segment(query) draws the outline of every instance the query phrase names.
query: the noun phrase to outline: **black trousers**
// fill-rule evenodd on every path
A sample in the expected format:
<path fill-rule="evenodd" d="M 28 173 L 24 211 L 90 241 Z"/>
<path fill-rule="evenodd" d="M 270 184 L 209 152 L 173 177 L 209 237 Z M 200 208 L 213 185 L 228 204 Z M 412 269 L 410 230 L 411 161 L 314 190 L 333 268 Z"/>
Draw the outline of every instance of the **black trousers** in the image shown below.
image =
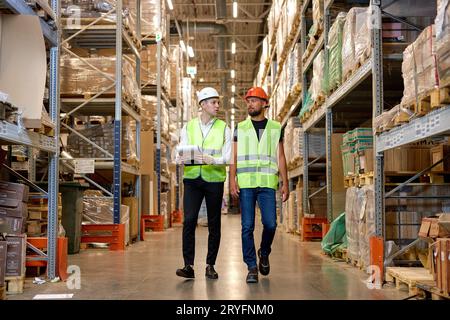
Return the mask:
<path fill-rule="evenodd" d="M 207 207 L 208 229 L 209 233 L 208 242 L 207 264 L 214 265 L 216 260 L 219 248 L 221 235 L 221 209 L 224 186 L 224 182 L 216 183 L 206 182 L 201 177 L 194 179 L 184 179 L 184 197 L 183 201 L 184 205 L 183 244 L 183 256 L 185 265 L 194 265 L 195 249 L 195 233 L 199 212 L 203 199 L 205 198 Z"/>

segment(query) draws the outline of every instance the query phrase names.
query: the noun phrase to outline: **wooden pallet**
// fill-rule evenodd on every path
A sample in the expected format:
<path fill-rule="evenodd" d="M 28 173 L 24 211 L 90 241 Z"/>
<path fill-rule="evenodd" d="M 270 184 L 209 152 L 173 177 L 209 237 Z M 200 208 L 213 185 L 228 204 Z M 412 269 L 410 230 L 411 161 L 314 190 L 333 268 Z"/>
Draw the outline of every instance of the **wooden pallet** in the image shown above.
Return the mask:
<path fill-rule="evenodd" d="M 351 187 L 355 187 L 359 186 L 359 177 L 358 175 L 355 175 L 351 176 L 345 176 L 344 179 L 344 187 L 347 188 Z"/>
<path fill-rule="evenodd" d="M 2 300 L 6 300 L 6 286 L 1 286 L 0 289 L 0 301 Z"/>
<path fill-rule="evenodd" d="M 365 185 L 373 185 L 374 183 L 374 173 L 372 172 L 368 172 L 370 173 L 360 174 L 359 177 L 359 184 L 360 186 Z"/>
<path fill-rule="evenodd" d="M 437 288 L 436 283 L 436 282 L 432 280 L 424 281 L 421 280 L 416 282 L 416 286 L 418 295 L 423 296 L 421 297 L 427 298 L 431 297 L 432 300 L 450 300 L 450 295 L 449 293 L 441 292 L 439 288 Z"/>
<path fill-rule="evenodd" d="M 288 169 L 291 170 L 296 168 L 300 166 L 301 162 L 301 158 L 298 156 L 297 156 L 291 160 L 288 165 Z"/>
<path fill-rule="evenodd" d="M 424 281 L 432 281 L 433 277 L 426 268 L 418 268 L 396 267 L 387 267 L 386 274 L 385 278 L 387 282 L 394 282 L 397 289 L 400 289 L 402 285 L 407 285 L 410 295 L 416 295 L 418 290 L 416 286 L 417 282 Z"/>
<path fill-rule="evenodd" d="M 332 255 L 333 258 L 342 260 L 346 262 L 348 261 L 348 253 L 347 249 L 337 249 Z"/>
<path fill-rule="evenodd" d="M 425 115 L 431 111 L 442 107 L 446 104 L 450 103 L 450 87 L 445 87 L 441 88 L 436 88 L 432 89 L 420 94 L 417 99 L 409 100 L 411 101 L 404 102 L 402 106 L 413 111 L 415 115 L 420 117 Z"/>
<path fill-rule="evenodd" d="M 23 293 L 23 290 L 25 278 L 24 276 L 7 276 L 9 277 L 5 277 L 6 289 L 6 294 L 19 294 Z"/>

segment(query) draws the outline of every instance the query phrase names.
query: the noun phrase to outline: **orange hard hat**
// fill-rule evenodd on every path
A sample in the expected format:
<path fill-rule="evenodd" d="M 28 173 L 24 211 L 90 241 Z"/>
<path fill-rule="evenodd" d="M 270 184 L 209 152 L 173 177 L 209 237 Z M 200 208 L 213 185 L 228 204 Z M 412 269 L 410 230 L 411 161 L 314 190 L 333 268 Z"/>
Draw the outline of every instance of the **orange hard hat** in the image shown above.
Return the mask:
<path fill-rule="evenodd" d="M 251 97 L 256 97 L 264 100 L 267 101 L 269 100 L 268 96 L 263 88 L 259 87 L 251 87 L 247 92 L 245 96 L 245 100 Z"/>

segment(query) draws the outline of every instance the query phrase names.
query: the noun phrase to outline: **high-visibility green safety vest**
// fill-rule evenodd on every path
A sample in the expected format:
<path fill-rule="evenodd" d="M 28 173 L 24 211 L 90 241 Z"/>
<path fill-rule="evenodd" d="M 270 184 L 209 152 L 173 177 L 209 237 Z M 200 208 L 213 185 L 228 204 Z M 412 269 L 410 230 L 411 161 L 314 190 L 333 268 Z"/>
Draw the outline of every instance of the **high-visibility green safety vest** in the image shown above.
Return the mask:
<path fill-rule="evenodd" d="M 222 158 L 222 150 L 225 140 L 225 135 L 226 123 L 216 118 L 211 128 L 206 137 L 203 137 L 203 135 L 199 118 L 194 118 L 188 122 L 186 129 L 188 138 L 188 144 L 199 146 L 203 153 L 211 156 L 215 158 Z M 226 165 L 191 165 L 189 166 L 184 166 L 184 178 L 189 179 L 194 179 L 199 177 L 208 182 L 224 182 L 226 179 Z"/>
<path fill-rule="evenodd" d="M 255 130 L 250 118 L 238 124 L 237 173 L 238 184 L 240 188 L 251 188 L 262 187 L 271 188 L 276 190 L 278 187 L 278 172 L 277 149 L 281 134 L 281 125 L 279 122 L 268 120 L 266 127 L 259 141 Z"/>

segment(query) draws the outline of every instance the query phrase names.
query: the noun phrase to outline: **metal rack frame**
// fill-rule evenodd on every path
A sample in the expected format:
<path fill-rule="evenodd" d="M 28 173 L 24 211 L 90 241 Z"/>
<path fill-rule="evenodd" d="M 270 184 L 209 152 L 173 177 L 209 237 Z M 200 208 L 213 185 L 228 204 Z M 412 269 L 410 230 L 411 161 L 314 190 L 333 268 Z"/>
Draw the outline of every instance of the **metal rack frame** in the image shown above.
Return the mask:
<path fill-rule="evenodd" d="M 113 170 L 113 188 L 111 192 L 102 187 L 84 174 L 79 175 L 106 194 L 106 197 L 113 198 L 114 224 L 120 224 L 122 172 L 135 176 L 135 192 L 138 199 L 141 195 L 141 182 L 139 169 L 127 163 L 123 162 L 121 156 L 122 114 L 127 114 L 136 121 L 136 148 L 138 161 L 140 154 L 140 138 L 141 116 L 125 100 L 122 94 L 122 53 L 124 48 L 128 49 L 134 56 L 136 60 L 136 80 L 140 85 L 140 56 L 138 48 L 123 27 L 122 12 L 122 0 L 116 0 L 115 7 L 108 12 L 87 25 L 81 27 L 74 25 L 64 27 L 70 34 L 68 38 L 62 41 L 61 49 L 70 55 L 79 59 L 89 67 L 111 81 L 111 85 L 89 98 L 62 98 L 61 102 L 67 112 L 64 116 L 60 117 L 61 121 L 74 114 L 93 115 L 114 115 L 114 150 L 113 155 L 97 145 L 75 129 L 61 122 L 62 126 L 105 154 L 105 158 L 95 159 L 95 170 L 104 169 Z M 112 48 L 116 49 L 115 77 L 109 76 L 69 49 L 63 46 L 73 39 L 77 41 L 75 43 L 81 47 Z M 105 16 L 115 13 L 116 21 L 110 25 L 97 25 L 100 21 L 104 20 Z M 140 41 L 140 0 L 137 0 L 137 18 L 136 28 L 138 41 Z M 116 91 L 114 98 L 104 98 L 100 96 L 112 88 Z M 63 159 L 62 165 L 74 169 L 69 162 L 78 159 Z M 139 203 L 138 212 L 138 234 L 140 231 L 140 223 L 141 207 Z"/>
<path fill-rule="evenodd" d="M 9 172 L 21 178 L 27 184 L 44 194 L 48 199 L 48 219 L 47 254 L 40 251 L 41 257 L 38 259 L 47 261 L 47 272 L 48 278 L 53 279 L 56 275 L 57 240 L 58 226 L 58 207 L 59 167 L 59 76 L 59 55 L 60 31 L 55 28 L 59 25 L 60 13 L 60 0 L 51 0 L 52 15 L 56 20 L 49 23 L 40 18 L 40 23 L 44 37 L 49 45 L 50 64 L 49 77 L 49 113 L 55 129 L 53 138 L 26 130 L 16 125 L 4 121 L 0 121 L 0 141 L 18 145 L 25 145 L 29 147 L 49 152 L 48 189 L 47 193 L 32 182 L 6 166 Z M 23 0 L 2 0 L 0 6 L 8 8 L 15 14 L 32 15 L 37 15 L 27 3 Z M 30 172 L 31 176 L 33 176 L 33 172 Z"/>

